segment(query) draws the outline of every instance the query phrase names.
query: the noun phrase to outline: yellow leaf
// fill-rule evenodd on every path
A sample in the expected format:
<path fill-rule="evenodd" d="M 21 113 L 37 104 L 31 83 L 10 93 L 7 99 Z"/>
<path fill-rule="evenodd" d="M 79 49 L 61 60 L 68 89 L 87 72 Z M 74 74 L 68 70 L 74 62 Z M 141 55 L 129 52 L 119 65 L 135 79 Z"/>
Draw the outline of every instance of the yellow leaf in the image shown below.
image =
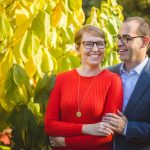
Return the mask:
<path fill-rule="evenodd" d="M 36 66 L 35 66 L 32 58 L 30 58 L 26 63 L 24 67 L 28 76 L 30 77 L 28 78 L 32 78 L 36 72 L 37 68 L 36 70 Z"/>
<path fill-rule="evenodd" d="M 51 46 L 55 48 L 56 48 L 57 40 L 57 33 L 56 28 L 52 28 L 50 35 L 51 33 L 51 40 L 50 43 L 51 41 Z"/>
<path fill-rule="evenodd" d="M 82 6 L 82 0 L 69 0 L 68 2 L 70 7 L 73 11 L 77 11 L 77 13 Z"/>
<path fill-rule="evenodd" d="M 18 44 L 21 40 L 23 36 L 29 27 L 31 23 L 31 20 L 30 19 L 28 20 L 25 22 L 23 22 L 25 23 L 16 28 L 14 35 L 14 37 L 12 45 L 13 47 L 17 46 L 15 45 Z"/>
<path fill-rule="evenodd" d="M 6 7 L 12 3 L 14 1 L 12 0 L 1 0 L 1 2 L 4 6 L 5 7 Z"/>
<path fill-rule="evenodd" d="M 47 49 L 44 49 L 43 51 L 43 55 L 41 67 L 43 72 L 50 72 L 54 69 L 53 62 L 53 61 L 49 52 Z"/>
<path fill-rule="evenodd" d="M 77 20 L 77 21 L 81 26 L 83 24 L 85 20 L 85 16 L 83 11 L 81 7 L 76 13 L 75 11 L 75 16 Z"/>
<path fill-rule="evenodd" d="M 30 55 L 30 50 L 31 48 L 30 47 L 32 38 L 32 34 L 30 30 L 27 30 L 24 35 L 20 44 L 20 49 L 19 47 L 20 51 L 19 49 L 20 55 L 21 57 L 24 62 L 27 62 Z"/>
<path fill-rule="evenodd" d="M 32 59 L 33 57 L 33 61 L 36 67 L 39 74 L 40 75 L 42 75 L 41 65 L 42 61 L 42 57 L 43 55 L 42 50 L 40 47 L 37 52 L 35 53 L 37 54 L 33 54 Z"/>
<path fill-rule="evenodd" d="M 12 66 L 13 62 L 13 57 L 12 50 L 10 49 L 8 49 L 4 57 L 0 63 L 0 77 L 7 74 L 8 71 L 11 66 Z"/>
<path fill-rule="evenodd" d="M 18 27 L 22 25 L 30 18 L 30 14 L 25 8 L 20 6 L 20 9 L 16 9 L 15 11 L 16 21 L 17 28 Z"/>
<path fill-rule="evenodd" d="M 52 26 L 56 28 L 57 26 L 62 27 L 66 27 L 67 23 L 67 15 L 65 13 L 65 6 L 63 2 L 64 1 L 60 1 L 57 6 L 56 6 L 52 12 L 52 16 L 51 20 Z"/>

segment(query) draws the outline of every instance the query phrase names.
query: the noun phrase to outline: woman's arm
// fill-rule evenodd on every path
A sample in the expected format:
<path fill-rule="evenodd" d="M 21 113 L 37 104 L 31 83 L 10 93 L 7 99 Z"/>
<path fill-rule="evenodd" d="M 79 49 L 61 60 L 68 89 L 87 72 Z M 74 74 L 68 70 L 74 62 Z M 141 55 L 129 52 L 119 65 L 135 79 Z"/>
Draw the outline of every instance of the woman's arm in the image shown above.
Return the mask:
<path fill-rule="evenodd" d="M 65 138 L 65 142 L 67 147 L 85 148 L 89 147 L 88 148 L 92 147 L 90 148 L 96 147 L 102 144 L 105 144 L 111 142 L 113 137 L 112 135 L 106 136 L 96 136 L 86 135 L 82 135 L 84 136 L 79 136 L 67 137 Z"/>
<path fill-rule="evenodd" d="M 109 88 L 107 92 L 106 102 L 105 103 L 104 107 L 103 116 L 107 113 L 115 113 L 116 115 L 118 109 L 119 110 L 121 111 L 122 109 L 123 99 L 123 95 L 122 82 L 120 77 L 116 74 L 114 74 L 112 78 L 112 80 Z"/>
<path fill-rule="evenodd" d="M 45 117 L 44 124 L 45 133 L 48 135 L 53 136 L 68 136 L 81 135 L 82 133 L 82 124 L 78 124 L 66 122 L 60 121 L 61 117 L 60 107 L 61 93 L 61 82 L 62 78 L 59 74 L 59 76 L 57 76 L 56 81 L 54 88 L 51 93 L 50 96 L 47 106 Z"/>

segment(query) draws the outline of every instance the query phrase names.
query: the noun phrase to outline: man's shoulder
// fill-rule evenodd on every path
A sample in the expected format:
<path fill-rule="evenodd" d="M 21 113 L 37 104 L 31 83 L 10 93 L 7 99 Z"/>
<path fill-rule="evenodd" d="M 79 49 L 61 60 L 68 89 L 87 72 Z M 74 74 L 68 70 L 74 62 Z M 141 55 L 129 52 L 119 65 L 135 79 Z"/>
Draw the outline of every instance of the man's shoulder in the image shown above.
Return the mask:
<path fill-rule="evenodd" d="M 107 69 L 111 71 L 112 72 L 119 74 L 120 74 L 120 68 L 122 64 L 123 63 L 119 63 L 119 64 L 112 66 L 108 67 Z"/>

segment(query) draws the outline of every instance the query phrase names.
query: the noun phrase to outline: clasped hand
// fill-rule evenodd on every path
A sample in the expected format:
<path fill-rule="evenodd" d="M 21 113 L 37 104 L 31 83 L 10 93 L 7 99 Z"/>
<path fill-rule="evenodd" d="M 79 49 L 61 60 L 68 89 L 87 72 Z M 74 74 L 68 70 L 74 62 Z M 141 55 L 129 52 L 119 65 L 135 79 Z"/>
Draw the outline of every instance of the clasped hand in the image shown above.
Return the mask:
<path fill-rule="evenodd" d="M 106 123 L 109 123 L 110 125 L 110 129 L 117 133 L 122 134 L 123 134 L 125 127 L 126 126 L 128 121 L 126 117 L 123 113 L 118 110 L 117 109 L 117 114 L 109 113 L 108 113 L 104 116 L 102 117 L 102 121 Z"/>
<path fill-rule="evenodd" d="M 108 113 L 104 116 L 102 118 L 102 122 L 100 122 L 92 124 L 84 124 L 82 127 L 82 133 L 85 134 L 97 136 L 108 136 L 112 134 L 114 134 L 114 132 L 121 134 L 122 134 L 128 121 L 125 115 L 118 110 L 117 111 L 118 114 Z M 49 137 L 50 143 L 51 146 L 54 147 L 62 147 L 66 146 L 65 141 L 65 137 Z"/>

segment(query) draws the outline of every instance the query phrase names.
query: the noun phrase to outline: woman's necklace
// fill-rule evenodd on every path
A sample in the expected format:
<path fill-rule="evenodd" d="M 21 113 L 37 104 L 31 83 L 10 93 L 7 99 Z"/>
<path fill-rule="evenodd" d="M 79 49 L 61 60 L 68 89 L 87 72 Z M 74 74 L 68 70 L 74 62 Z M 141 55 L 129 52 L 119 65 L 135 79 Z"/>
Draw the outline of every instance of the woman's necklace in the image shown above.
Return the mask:
<path fill-rule="evenodd" d="M 85 98 L 87 95 L 90 89 L 93 84 L 95 79 L 96 79 L 97 76 L 94 77 L 90 84 L 88 88 L 85 92 L 82 99 L 80 101 L 80 76 L 79 74 L 78 83 L 77 95 L 78 97 L 78 109 L 76 113 L 76 117 L 78 117 L 78 118 L 82 116 L 81 110 L 81 106 L 83 102 L 85 99 Z"/>

